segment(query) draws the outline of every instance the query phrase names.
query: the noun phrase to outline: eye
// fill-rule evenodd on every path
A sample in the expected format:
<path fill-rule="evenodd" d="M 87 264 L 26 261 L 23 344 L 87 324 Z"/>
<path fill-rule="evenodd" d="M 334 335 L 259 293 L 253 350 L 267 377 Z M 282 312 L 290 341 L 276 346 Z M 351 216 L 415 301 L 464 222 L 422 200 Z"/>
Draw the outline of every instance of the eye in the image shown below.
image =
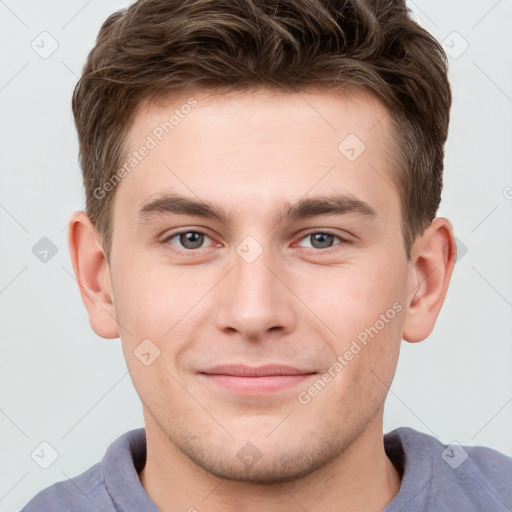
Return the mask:
<path fill-rule="evenodd" d="M 165 244 L 170 244 L 175 247 L 171 247 L 171 250 L 175 250 L 177 252 L 193 251 L 201 248 L 206 239 L 213 241 L 207 235 L 199 231 L 189 230 L 175 233 L 167 237 L 163 242 Z"/>
<path fill-rule="evenodd" d="M 300 240 L 310 240 L 311 244 L 309 247 L 311 247 L 314 249 L 328 249 L 333 246 L 338 244 L 334 243 L 335 239 L 339 240 L 340 243 L 349 242 L 339 236 L 327 232 L 323 232 L 318 232 L 310 233 Z M 299 246 L 307 247 L 309 246 L 299 243 Z"/>

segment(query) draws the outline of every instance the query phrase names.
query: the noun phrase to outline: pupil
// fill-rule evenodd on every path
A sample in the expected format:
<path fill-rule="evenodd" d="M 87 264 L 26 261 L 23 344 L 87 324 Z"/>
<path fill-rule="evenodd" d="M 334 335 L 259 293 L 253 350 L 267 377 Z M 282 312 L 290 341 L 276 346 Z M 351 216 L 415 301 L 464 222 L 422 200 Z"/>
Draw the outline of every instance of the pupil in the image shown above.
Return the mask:
<path fill-rule="evenodd" d="M 317 248 L 321 248 L 330 247 L 332 243 L 332 241 L 333 235 L 332 235 L 325 233 L 317 233 L 319 234 L 312 235 L 312 243 L 313 247 Z"/>
<path fill-rule="evenodd" d="M 189 232 L 180 235 L 180 242 L 185 248 L 190 249 L 196 249 L 202 245 L 204 239 L 204 235 L 196 232 Z"/>

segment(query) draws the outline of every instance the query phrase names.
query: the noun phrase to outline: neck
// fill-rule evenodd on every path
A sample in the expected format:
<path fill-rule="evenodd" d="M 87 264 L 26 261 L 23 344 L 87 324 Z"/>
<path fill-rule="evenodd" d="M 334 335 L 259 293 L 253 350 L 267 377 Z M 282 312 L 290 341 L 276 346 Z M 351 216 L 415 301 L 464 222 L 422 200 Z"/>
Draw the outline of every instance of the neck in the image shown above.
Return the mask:
<path fill-rule="evenodd" d="M 397 493 L 400 487 L 400 475 L 385 454 L 382 429 L 382 416 L 374 418 L 342 455 L 325 466 L 302 478 L 290 482 L 271 484 L 259 484 L 221 479 L 200 468 L 174 446 L 151 418 L 145 415 L 146 422 L 147 455 L 146 464 L 139 476 L 142 485 L 155 504 L 164 512 L 176 510 L 200 511 L 206 509 L 210 512 L 250 512 L 263 510 L 274 512 L 285 510 L 289 512 L 315 512 L 382 511 Z"/>

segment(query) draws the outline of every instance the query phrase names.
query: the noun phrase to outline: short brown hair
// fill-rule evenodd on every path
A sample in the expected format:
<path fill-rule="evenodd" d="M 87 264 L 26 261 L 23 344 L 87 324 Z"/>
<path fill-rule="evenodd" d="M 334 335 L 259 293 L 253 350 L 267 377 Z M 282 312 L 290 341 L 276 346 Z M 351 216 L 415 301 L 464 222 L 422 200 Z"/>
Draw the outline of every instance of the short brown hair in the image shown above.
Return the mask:
<path fill-rule="evenodd" d="M 97 193 L 122 164 L 126 151 L 126 137 L 141 101 L 193 89 L 217 91 L 240 90 L 262 87 L 298 92 L 313 88 L 331 91 L 344 87 L 369 90 L 387 106 L 391 114 L 397 151 L 393 180 L 400 194 L 404 243 L 408 258 L 414 240 L 435 217 L 441 199 L 444 146 L 447 137 L 451 96 L 445 53 L 437 41 L 411 18 L 403 0 L 139 0 L 128 8 L 113 13 L 103 24 L 73 94 L 72 106 L 79 139 L 80 157 L 86 196 L 86 211 L 101 237 L 108 258 L 111 250 L 113 191 L 98 200 Z"/>

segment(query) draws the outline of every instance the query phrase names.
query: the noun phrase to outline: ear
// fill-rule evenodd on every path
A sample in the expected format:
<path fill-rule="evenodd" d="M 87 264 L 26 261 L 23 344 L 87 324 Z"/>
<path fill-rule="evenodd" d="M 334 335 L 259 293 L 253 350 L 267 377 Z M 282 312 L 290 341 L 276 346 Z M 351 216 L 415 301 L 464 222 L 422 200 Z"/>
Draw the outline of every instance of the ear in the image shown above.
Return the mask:
<path fill-rule="evenodd" d="M 116 321 L 109 267 L 108 262 L 96 229 L 84 211 L 80 211 L 73 214 L 69 223 L 68 242 L 73 268 L 79 287 L 82 299 L 88 312 L 90 324 L 95 333 L 104 338 L 110 339 L 119 337 L 118 326 Z"/>
<path fill-rule="evenodd" d="M 411 253 L 410 270 L 410 293 L 408 297 L 410 301 L 406 309 L 406 313 L 403 336 L 406 341 L 415 342 L 424 340 L 432 331 L 445 298 L 456 259 L 456 247 L 452 224 L 446 219 L 437 217 L 415 242 Z"/>

